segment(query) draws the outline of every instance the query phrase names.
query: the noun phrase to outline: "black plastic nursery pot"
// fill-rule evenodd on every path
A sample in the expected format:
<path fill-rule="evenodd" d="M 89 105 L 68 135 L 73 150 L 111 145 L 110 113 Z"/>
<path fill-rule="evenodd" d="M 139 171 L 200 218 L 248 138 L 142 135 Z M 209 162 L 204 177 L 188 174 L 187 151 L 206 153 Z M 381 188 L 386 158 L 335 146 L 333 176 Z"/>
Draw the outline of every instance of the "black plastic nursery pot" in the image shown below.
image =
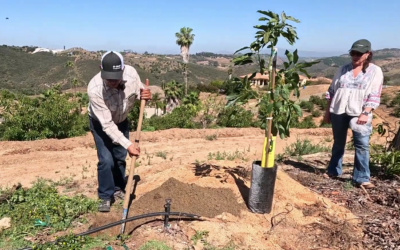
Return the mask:
<path fill-rule="evenodd" d="M 273 198 L 274 194 L 275 184 L 277 173 L 277 165 L 275 162 L 274 166 L 269 168 L 265 167 L 261 167 L 261 161 L 254 161 L 252 165 L 251 180 L 251 185 L 250 189 L 249 194 L 248 206 L 251 212 L 256 213 L 264 214 L 265 213 L 270 213 L 272 209 Z"/>

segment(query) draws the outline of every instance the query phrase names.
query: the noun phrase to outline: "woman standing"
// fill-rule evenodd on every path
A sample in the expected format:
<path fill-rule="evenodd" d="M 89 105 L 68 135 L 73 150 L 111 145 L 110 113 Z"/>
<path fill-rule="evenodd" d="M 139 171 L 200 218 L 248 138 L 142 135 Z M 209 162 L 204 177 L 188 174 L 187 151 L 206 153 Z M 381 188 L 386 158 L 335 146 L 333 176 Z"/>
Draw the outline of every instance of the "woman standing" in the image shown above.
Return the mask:
<path fill-rule="evenodd" d="M 332 127 L 334 140 L 330 162 L 325 177 L 334 177 L 342 175 L 342 158 L 344 153 L 348 128 L 350 127 L 353 133 L 355 151 L 354 166 L 352 178 L 353 182 L 366 188 L 373 188 L 374 186 L 370 181 L 369 156 L 369 141 L 372 130 L 372 111 L 376 109 L 380 103 L 380 99 L 383 82 L 383 73 L 380 67 L 372 63 L 371 43 L 364 38 L 353 43 L 350 51 L 351 63 L 343 66 L 338 69 L 326 94 L 328 105 L 324 119 L 325 123 L 332 123 Z"/>

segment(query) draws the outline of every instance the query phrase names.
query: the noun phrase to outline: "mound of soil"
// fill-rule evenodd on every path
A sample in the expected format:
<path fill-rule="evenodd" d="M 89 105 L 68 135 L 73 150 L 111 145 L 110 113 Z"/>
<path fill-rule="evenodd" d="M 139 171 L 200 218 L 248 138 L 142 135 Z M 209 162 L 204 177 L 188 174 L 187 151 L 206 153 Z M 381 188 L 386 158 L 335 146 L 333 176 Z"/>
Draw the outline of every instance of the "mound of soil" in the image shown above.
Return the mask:
<path fill-rule="evenodd" d="M 136 201 L 132 202 L 131 210 L 143 213 L 149 213 L 157 211 L 162 211 L 167 199 L 172 199 L 171 206 L 171 211 L 190 213 L 212 218 L 225 212 L 232 214 L 235 216 L 239 216 L 242 209 L 246 209 L 246 206 L 237 202 L 237 198 L 234 194 L 231 189 L 225 188 L 212 188 L 202 187 L 195 184 L 187 184 L 179 181 L 174 178 L 170 178 L 159 187 L 141 197 Z"/>
<path fill-rule="evenodd" d="M 247 209 L 246 205 L 237 202 L 237 198 L 234 194 L 231 189 L 225 188 L 212 188 L 202 187 L 195 184 L 189 184 L 181 182 L 174 178 L 170 178 L 159 187 L 149 192 L 132 202 L 128 216 L 129 217 L 137 215 L 158 212 L 164 212 L 164 206 L 167 199 L 171 199 L 171 212 L 181 212 L 195 214 L 200 216 L 212 218 L 225 212 L 229 213 L 235 216 L 239 216 L 241 211 Z M 108 214 L 97 214 L 91 227 L 93 228 L 120 220 L 123 209 L 117 209 L 120 211 L 115 211 Z M 157 218 L 153 217 L 134 221 L 126 223 L 126 227 L 125 232 L 130 234 L 138 227 L 142 225 L 155 220 Z M 120 227 L 117 226 L 102 232 L 107 232 L 115 236 L 119 233 Z"/>

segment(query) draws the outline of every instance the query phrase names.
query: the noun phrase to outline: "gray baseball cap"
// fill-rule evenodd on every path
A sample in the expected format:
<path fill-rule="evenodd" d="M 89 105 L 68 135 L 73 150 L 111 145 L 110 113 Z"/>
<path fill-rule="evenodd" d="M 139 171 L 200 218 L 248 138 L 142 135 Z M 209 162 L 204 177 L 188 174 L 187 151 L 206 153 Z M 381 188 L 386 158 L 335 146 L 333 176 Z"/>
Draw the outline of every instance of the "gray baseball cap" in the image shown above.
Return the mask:
<path fill-rule="evenodd" d="M 369 51 L 371 51 L 371 42 L 366 39 L 362 39 L 355 41 L 352 46 L 350 50 L 348 51 L 356 51 L 361 53 L 365 53 Z"/>

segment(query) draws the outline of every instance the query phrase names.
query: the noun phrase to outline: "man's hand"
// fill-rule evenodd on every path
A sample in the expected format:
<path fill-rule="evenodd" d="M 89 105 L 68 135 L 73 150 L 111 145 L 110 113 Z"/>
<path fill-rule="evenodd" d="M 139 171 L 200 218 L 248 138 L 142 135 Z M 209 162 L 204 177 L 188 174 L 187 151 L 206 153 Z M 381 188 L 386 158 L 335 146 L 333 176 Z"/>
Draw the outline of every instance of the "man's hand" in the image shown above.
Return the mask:
<path fill-rule="evenodd" d="M 330 113 L 328 110 L 325 114 L 324 119 L 324 123 L 329 124 L 331 123 L 330 117 Z"/>
<path fill-rule="evenodd" d="M 140 89 L 140 99 L 143 100 L 151 100 L 152 98 L 151 94 L 150 89 Z"/>
<path fill-rule="evenodd" d="M 134 146 L 136 145 L 132 144 L 127 148 L 128 154 L 129 152 L 130 157 L 135 156 L 139 156 L 140 152 L 140 147 L 136 147 Z"/>
<path fill-rule="evenodd" d="M 360 114 L 356 123 L 362 125 L 366 124 L 368 120 L 368 116 L 364 114 Z"/>

